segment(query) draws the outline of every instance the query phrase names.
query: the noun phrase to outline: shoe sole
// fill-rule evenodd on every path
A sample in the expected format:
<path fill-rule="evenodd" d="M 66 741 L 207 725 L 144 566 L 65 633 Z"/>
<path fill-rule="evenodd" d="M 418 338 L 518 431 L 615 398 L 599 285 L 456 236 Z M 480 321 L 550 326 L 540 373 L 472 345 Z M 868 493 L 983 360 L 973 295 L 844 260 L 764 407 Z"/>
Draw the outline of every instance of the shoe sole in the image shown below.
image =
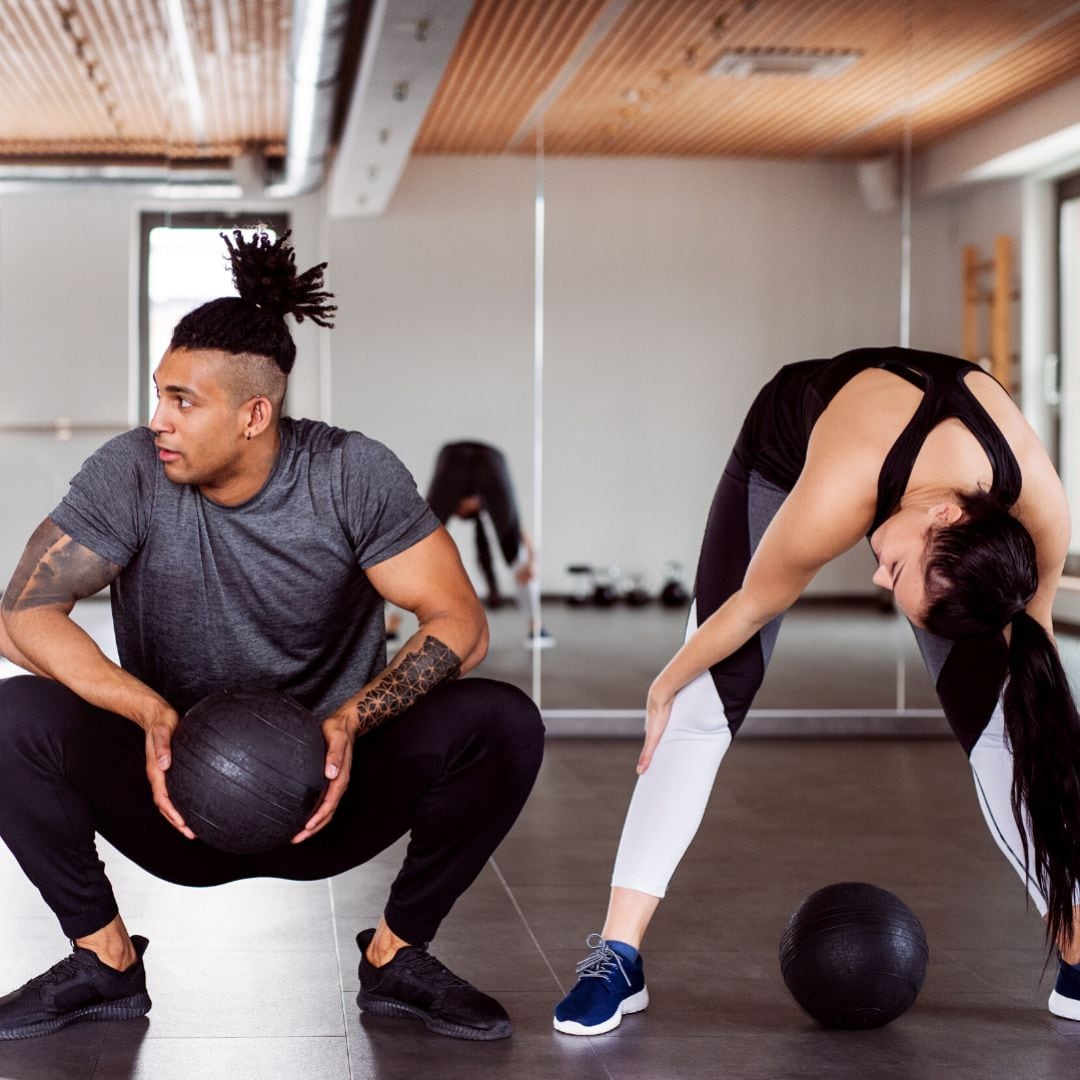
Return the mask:
<path fill-rule="evenodd" d="M 146 993 L 140 993 L 129 997 L 86 1007 L 53 1019 L 12 1029 L 0 1030 L 0 1040 L 16 1040 L 36 1037 L 54 1033 L 73 1023 L 88 1021 L 118 1021 L 138 1018 L 146 1014 L 151 1008 L 151 1000 Z"/>
<path fill-rule="evenodd" d="M 615 1014 L 599 1024 L 588 1026 L 574 1021 L 553 1019 L 553 1026 L 558 1032 L 575 1035 L 599 1035 L 612 1030 L 620 1024 L 623 1016 L 643 1011 L 648 1007 L 649 999 L 647 987 L 643 987 L 641 991 L 623 1000 Z"/>
<path fill-rule="evenodd" d="M 1048 1006 L 1050 1012 L 1059 1017 L 1075 1021 L 1080 1020 L 1080 1001 L 1060 994 L 1054 989 L 1049 997 Z"/>
<path fill-rule="evenodd" d="M 449 1023 L 418 1008 L 396 1000 L 369 994 L 361 990 L 356 1000 L 361 1011 L 386 1017 L 419 1019 L 434 1033 L 450 1037 L 478 1041 L 488 1041 L 502 1039 L 512 1034 L 512 1023 L 508 1020 L 498 1020 L 493 1027 L 486 1029 L 475 1028 Z"/>

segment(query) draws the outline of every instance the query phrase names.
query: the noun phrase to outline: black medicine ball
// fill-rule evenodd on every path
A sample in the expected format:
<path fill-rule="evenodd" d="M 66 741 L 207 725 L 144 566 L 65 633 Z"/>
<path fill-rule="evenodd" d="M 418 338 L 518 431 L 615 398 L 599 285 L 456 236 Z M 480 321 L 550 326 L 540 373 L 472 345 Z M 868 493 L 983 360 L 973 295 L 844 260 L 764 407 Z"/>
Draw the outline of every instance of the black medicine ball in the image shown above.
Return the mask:
<path fill-rule="evenodd" d="M 190 828 L 205 842 L 226 852 L 242 854 L 265 852 L 286 844 L 304 825 L 321 800 L 328 783 L 324 776 L 326 744 L 319 721 L 292 698 L 276 691 L 223 691 L 204 698 L 185 714 L 172 737 L 172 764 L 166 775 L 168 794 Z"/>
<path fill-rule="evenodd" d="M 839 1028 L 868 1028 L 882 1026 L 899 1016 L 913 1003 L 925 979 L 929 956 L 925 933 L 917 917 L 897 896 L 873 885 L 861 883 L 838 883 L 819 889 L 804 900 L 791 917 L 780 941 L 781 970 L 785 983 L 799 1005 L 822 1025 Z"/>

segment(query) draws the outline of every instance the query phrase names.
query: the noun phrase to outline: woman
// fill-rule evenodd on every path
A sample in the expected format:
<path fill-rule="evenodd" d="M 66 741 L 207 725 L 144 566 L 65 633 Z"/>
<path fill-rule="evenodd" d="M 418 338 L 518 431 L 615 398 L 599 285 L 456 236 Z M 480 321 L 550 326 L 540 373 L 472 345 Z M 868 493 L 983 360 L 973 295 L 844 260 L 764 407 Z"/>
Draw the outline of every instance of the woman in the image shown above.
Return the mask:
<path fill-rule="evenodd" d="M 937 354 L 893 348 L 861 350 L 787 366 L 760 392 L 745 422 L 711 505 L 685 643 L 655 680 L 648 697 L 646 736 L 613 875 L 611 901 L 603 932 L 588 939 L 593 952 L 578 966 L 580 980 L 555 1011 L 555 1029 L 572 1034 L 600 1034 L 648 1004 L 639 946 L 653 913 L 700 822 L 717 769 L 762 680 L 783 615 L 823 565 L 867 536 L 879 564 L 872 580 L 893 591 L 897 606 L 911 622 L 949 722 L 970 757 L 981 807 L 996 842 L 1020 873 L 1063 956 L 1050 1007 L 1055 1014 L 1080 1020 L 1080 935 L 1074 938 L 1073 900 L 1080 871 L 1080 720 L 1051 636 L 1051 607 L 1069 545 L 1069 513 L 1062 485 L 1038 439 L 1004 389 L 973 363 Z"/>

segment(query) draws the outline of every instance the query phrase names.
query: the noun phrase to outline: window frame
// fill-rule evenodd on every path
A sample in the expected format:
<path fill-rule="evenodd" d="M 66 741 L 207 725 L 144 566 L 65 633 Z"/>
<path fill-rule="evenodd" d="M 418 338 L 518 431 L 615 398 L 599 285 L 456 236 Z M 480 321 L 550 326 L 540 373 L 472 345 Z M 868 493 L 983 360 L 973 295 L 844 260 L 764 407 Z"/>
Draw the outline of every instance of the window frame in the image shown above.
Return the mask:
<path fill-rule="evenodd" d="M 237 228 L 251 228 L 253 223 L 267 224 L 280 238 L 289 228 L 289 213 L 250 211 L 191 210 L 178 212 L 168 211 L 144 211 L 140 213 L 138 324 L 139 346 L 138 405 L 139 424 L 148 424 L 147 406 L 150 396 L 149 313 L 148 277 L 149 273 L 150 233 L 153 229 L 162 227 L 199 228 L 221 232 Z"/>

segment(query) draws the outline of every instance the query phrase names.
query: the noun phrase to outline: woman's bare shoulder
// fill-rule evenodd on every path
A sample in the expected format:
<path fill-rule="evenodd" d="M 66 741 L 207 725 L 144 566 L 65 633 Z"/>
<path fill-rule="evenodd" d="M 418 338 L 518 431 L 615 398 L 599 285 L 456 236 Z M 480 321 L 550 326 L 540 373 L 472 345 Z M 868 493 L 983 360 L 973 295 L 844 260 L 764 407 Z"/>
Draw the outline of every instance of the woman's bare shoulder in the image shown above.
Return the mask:
<path fill-rule="evenodd" d="M 839 390 L 815 424 L 808 448 L 808 464 L 820 462 L 828 468 L 840 458 L 845 459 L 851 469 L 869 477 L 874 486 L 884 458 L 915 413 L 923 397 L 923 392 L 898 376 L 882 369 L 869 369 L 858 374 Z"/>
<path fill-rule="evenodd" d="M 991 376 L 982 372 L 974 372 L 965 377 L 966 384 L 1002 434 L 1016 458 L 1022 474 L 1022 489 L 1016 508 L 1016 514 L 1040 544 L 1055 556 L 1060 548 L 1063 559 L 1068 546 L 1070 530 L 1070 515 L 1064 488 L 1054 465 L 1040 439 L 1008 392 Z"/>

